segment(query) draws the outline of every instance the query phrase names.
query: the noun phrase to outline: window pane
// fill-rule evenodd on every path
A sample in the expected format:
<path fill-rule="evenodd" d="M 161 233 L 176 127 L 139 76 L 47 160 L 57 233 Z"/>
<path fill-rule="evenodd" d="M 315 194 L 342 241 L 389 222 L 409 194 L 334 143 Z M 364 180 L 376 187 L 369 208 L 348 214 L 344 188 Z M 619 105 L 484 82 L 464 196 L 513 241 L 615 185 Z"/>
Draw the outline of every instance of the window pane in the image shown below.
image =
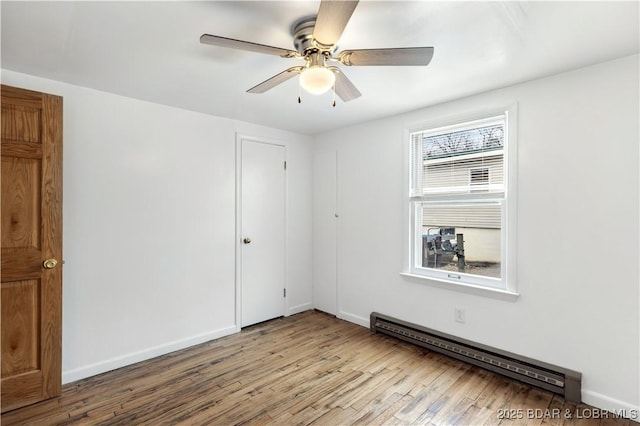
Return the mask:
<path fill-rule="evenodd" d="M 418 221 L 422 238 L 422 246 L 421 267 L 454 272 L 459 272 L 486 277 L 501 278 L 501 250 L 502 232 L 501 228 L 502 202 L 440 203 L 421 203 L 419 210 L 420 220 Z"/>
<path fill-rule="evenodd" d="M 470 128 L 444 130 L 437 132 L 420 132 L 411 134 L 411 153 L 412 195 L 482 192 L 504 192 L 504 120 L 488 125 Z M 420 180 L 416 175 L 421 171 Z M 415 186 L 421 185 L 421 191 Z"/>

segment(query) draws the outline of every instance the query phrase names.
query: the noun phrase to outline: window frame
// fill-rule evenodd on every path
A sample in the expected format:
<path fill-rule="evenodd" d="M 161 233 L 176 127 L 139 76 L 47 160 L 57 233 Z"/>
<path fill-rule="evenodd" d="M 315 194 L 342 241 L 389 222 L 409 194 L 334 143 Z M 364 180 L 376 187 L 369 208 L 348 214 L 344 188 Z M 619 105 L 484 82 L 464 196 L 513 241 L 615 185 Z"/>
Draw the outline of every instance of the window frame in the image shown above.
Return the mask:
<path fill-rule="evenodd" d="M 469 290 L 474 294 L 508 296 L 509 301 L 518 297 L 516 289 L 516 243 L 517 211 L 517 103 L 505 107 L 489 109 L 481 112 L 463 114 L 457 117 L 438 119 L 407 126 L 404 133 L 405 149 L 404 163 L 406 172 L 405 188 L 405 202 L 408 207 L 408 214 L 404 226 L 406 239 L 403 271 L 402 275 L 419 278 L 422 282 L 456 290 Z M 416 194 L 416 188 L 418 184 L 412 175 L 413 167 L 411 153 L 411 134 L 418 132 L 429 134 L 437 134 L 447 130 L 457 131 L 467 128 L 474 128 L 499 116 L 504 116 L 505 128 L 504 132 L 505 142 L 503 149 L 504 167 L 504 192 L 495 195 L 488 191 L 470 191 L 465 194 L 434 194 L 424 195 Z M 501 202 L 501 278 L 499 279 L 470 274 L 452 272 L 418 266 L 418 261 L 422 256 L 422 237 L 417 228 L 419 205 L 442 203 L 457 203 L 482 203 Z"/>

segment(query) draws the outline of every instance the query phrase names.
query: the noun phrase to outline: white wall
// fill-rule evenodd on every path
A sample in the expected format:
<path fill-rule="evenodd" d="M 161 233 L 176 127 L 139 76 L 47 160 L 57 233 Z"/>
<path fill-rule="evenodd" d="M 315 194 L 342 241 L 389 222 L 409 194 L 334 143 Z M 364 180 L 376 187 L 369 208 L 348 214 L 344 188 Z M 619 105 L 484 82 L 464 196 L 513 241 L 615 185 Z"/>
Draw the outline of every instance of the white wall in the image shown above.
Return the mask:
<path fill-rule="evenodd" d="M 366 326 L 372 310 L 482 343 L 583 372 L 583 401 L 605 409 L 636 409 L 640 408 L 639 221 L 639 111 L 638 56 L 633 56 L 384 119 L 323 134 L 315 138 L 314 157 L 330 158 L 332 152 L 338 152 L 338 185 L 339 203 L 337 290 L 338 316 Z M 517 289 L 521 296 L 514 302 L 447 289 L 429 282 L 400 276 L 403 266 L 404 233 L 408 210 L 403 163 L 404 130 L 419 123 L 497 107 L 505 107 L 517 102 L 519 111 L 517 221 Z M 314 239 L 314 296 L 326 298 L 335 291 L 326 277 L 317 276 L 324 267 L 322 261 L 337 252 L 330 242 Z M 314 191 L 327 200 L 324 170 L 314 168 Z M 330 224 L 314 232 L 335 232 L 314 197 L 314 225 L 321 220 Z M 466 309 L 466 324 L 454 322 L 454 307 Z"/>
<path fill-rule="evenodd" d="M 236 132 L 279 141 L 286 145 L 288 160 L 288 203 L 287 314 L 311 308 L 311 189 L 312 141 L 310 137 L 173 108 L 3 70 L 2 83 L 64 96 L 63 249 L 64 253 L 63 312 L 63 381 L 68 382 L 235 332 L 235 155 Z"/>

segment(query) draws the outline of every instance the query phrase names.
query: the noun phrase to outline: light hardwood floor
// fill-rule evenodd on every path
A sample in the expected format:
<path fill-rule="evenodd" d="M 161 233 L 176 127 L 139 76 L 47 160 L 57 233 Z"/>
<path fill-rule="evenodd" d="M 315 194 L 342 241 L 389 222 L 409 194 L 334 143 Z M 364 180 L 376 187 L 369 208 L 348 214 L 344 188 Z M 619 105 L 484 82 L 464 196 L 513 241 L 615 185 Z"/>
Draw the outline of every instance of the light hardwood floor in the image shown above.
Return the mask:
<path fill-rule="evenodd" d="M 61 425 L 71 424 L 140 425 L 188 424 L 193 425 L 274 424 L 278 425 L 303 424 L 334 425 L 360 424 L 479 425 L 483 424 L 610 425 L 637 424 L 621 418 L 594 419 L 604 413 L 584 405 L 576 406 L 551 393 L 531 387 L 389 337 L 372 333 L 367 329 L 316 311 L 307 312 L 246 328 L 240 333 L 66 385 L 60 397 L 1 415 L 2 425 Z"/>

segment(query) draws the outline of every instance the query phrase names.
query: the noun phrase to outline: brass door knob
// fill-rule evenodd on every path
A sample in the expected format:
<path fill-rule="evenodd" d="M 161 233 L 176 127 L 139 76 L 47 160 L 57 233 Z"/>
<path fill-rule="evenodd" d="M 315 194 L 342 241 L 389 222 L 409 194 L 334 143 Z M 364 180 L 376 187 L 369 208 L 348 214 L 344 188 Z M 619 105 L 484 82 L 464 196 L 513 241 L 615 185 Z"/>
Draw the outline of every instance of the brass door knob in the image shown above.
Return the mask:
<path fill-rule="evenodd" d="M 44 268 L 47 269 L 52 269 L 56 267 L 58 263 L 59 262 L 55 259 L 51 258 L 52 259 L 46 259 L 43 263 Z"/>

